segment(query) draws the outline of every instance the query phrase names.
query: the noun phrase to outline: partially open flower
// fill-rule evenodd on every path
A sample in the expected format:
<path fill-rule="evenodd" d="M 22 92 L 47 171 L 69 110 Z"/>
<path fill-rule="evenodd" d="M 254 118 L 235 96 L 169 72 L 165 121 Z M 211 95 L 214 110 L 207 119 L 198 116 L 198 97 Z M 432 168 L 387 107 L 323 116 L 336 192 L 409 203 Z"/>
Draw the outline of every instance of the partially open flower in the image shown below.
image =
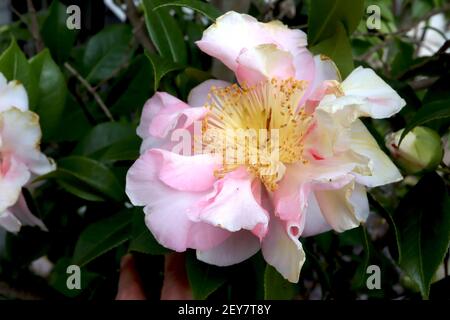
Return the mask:
<path fill-rule="evenodd" d="M 28 98 L 24 86 L 16 81 L 8 82 L 0 72 L 0 225 L 9 231 L 14 232 L 19 231 L 22 225 L 38 226 L 45 230 L 45 227 L 41 221 L 31 214 L 22 195 L 22 189 L 31 179 L 35 175 L 41 175 L 54 170 L 54 163 L 40 152 L 39 146 L 41 137 L 41 130 L 39 124 L 39 117 L 34 113 L 28 110 Z"/>
<path fill-rule="evenodd" d="M 361 121 L 360 117 L 385 118 L 397 113 L 405 104 L 398 94 L 370 69 L 357 68 L 343 82 L 332 60 L 322 56 L 313 57 L 306 47 L 306 36 L 302 31 L 289 29 L 279 22 L 261 23 L 247 15 L 229 12 L 206 30 L 198 45 L 205 52 L 220 60 L 236 73 L 239 85 L 210 79 L 191 90 L 187 104 L 166 93 L 158 92 L 144 106 L 138 133 L 144 140 L 140 157 L 127 173 L 126 192 L 134 205 L 144 206 L 146 224 L 161 244 L 178 252 L 191 248 L 197 249 L 197 258 L 208 263 L 221 266 L 236 264 L 250 257 L 261 249 L 265 260 L 291 282 L 297 282 L 305 257 L 299 237 L 313 235 L 333 229 L 340 232 L 356 227 L 368 217 L 369 209 L 365 186 L 374 187 L 400 180 L 401 176 L 397 168 L 381 150 Z"/>
<path fill-rule="evenodd" d="M 439 165 L 443 157 L 443 149 L 440 136 L 432 129 L 425 127 L 418 126 L 408 132 L 400 144 L 399 143 L 403 130 L 403 129 L 386 136 L 386 145 L 397 163 L 406 171 L 412 174 L 427 170 L 433 170 Z"/>

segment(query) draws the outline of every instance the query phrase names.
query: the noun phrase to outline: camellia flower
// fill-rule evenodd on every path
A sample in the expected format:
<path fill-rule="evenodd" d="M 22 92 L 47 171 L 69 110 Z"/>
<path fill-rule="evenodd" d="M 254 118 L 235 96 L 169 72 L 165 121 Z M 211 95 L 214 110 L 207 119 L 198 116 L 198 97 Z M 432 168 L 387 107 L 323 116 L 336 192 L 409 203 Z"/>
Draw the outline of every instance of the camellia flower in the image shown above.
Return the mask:
<path fill-rule="evenodd" d="M 197 46 L 206 53 L 220 60 L 235 73 L 239 85 L 217 80 L 208 80 L 191 91 L 187 104 L 166 93 L 158 92 L 145 104 L 137 133 L 143 140 L 141 155 L 127 174 L 126 192 L 134 205 L 144 206 L 146 224 L 159 242 L 166 247 L 181 252 L 189 248 L 196 249 L 198 260 L 223 267 L 239 263 L 261 250 L 265 260 L 291 282 L 297 282 L 305 257 L 299 237 L 313 235 L 333 229 L 340 232 L 356 227 L 368 217 L 369 209 L 365 186 L 374 187 L 400 180 L 401 176 L 397 168 L 381 150 L 361 121 L 359 117 L 386 118 L 398 112 L 405 104 L 402 98 L 370 69 L 358 67 L 343 82 L 332 60 L 322 56 L 313 56 L 306 48 L 306 36 L 301 30 L 292 30 L 277 21 L 262 24 L 249 15 L 228 12 L 205 31 Z M 190 139 L 176 143 L 182 132 L 190 133 Z"/>
<path fill-rule="evenodd" d="M 25 88 L 17 81 L 8 82 L 0 72 L 0 226 L 11 232 L 18 232 L 23 225 L 37 226 L 45 230 L 44 224 L 29 211 L 22 193 L 22 188 L 32 179 L 33 175 L 42 175 L 54 170 L 55 166 L 53 162 L 40 152 L 39 146 L 41 137 L 41 132 L 38 115 L 28 110 L 28 98 Z"/>

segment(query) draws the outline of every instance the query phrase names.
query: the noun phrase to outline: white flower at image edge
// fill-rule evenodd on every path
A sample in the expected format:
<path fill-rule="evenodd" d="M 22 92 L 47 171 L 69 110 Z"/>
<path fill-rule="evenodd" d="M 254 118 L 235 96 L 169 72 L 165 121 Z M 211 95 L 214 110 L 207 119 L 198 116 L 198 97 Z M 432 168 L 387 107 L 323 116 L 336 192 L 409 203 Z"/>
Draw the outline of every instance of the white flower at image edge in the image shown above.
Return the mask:
<path fill-rule="evenodd" d="M 45 156 L 40 150 L 41 131 L 38 115 L 33 112 L 29 111 L 27 92 L 22 84 L 15 80 L 8 82 L 4 75 L 0 73 L 0 226 L 11 232 L 18 232 L 22 226 L 37 226 L 46 231 L 44 224 L 30 212 L 21 189 L 37 176 L 45 174 L 56 169 L 53 161 Z"/>

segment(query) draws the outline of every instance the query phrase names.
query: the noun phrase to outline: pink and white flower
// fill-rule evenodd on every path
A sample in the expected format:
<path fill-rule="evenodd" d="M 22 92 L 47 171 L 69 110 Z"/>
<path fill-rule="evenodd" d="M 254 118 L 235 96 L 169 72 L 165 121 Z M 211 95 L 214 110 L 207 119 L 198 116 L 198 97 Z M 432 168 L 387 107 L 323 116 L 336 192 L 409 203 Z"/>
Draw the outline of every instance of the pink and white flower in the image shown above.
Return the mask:
<path fill-rule="evenodd" d="M 18 232 L 22 225 L 38 226 L 45 230 L 44 224 L 29 211 L 22 193 L 22 188 L 30 182 L 33 176 L 44 174 L 54 170 L 55 166 L 53 162 L 40 152 L 39 146 L 41 137 L 41 132 L 38 115 L 28 110 L 28 97 L 24 86 L 17 81 L 7 82 L 6 78 L 0 73 L 0 226 L 11 232 Z"/>
<path fill-rule="evenodd" d="M 133 205 L 144 206 L 146 224 L 159 242 L 166 247 L 181 252 L 189 248 L 196 249 L 198 259 L 221 267 L 241 262 L 261 250 L 265 260 L 291 282 L 297 282 L 305 257 L 299 237 L 311 236 L 333 229 L 340 232 L 357 227 L 370 213 L 365 189 L 402 180 L 398 170 L 381 149 L 359 118 L 370 117 L 378 119 L 392 116 L 405 105 L 404 100 L 370 69 L 358 67 L 343 82 L 333 62 L 324 56 L 313 56 L 307 49 L 306 35 L 301 30 L 291 30 L 279 22 L 261 23 L 249 15 L 228 12 L 207 29 L 198 44 L 201 50 L 218 59 L 235 72 L 239 85 L 217 80 L 208 80 L 192 90 L 186 103 L 166 93 L 158 92 L 145 104 L 137 133 L 143 140 L 140 157 L 127 173 L 126 191 Z M 254 138 L 260 148 L 255 150 L 236 138 L 234 131 L 243 129 L 276 131 L 278 142 L 271 138 Z M 191 146 L 201 139 L 203 148 L 194 148 L 191 154 L 179 152 L 172 135 L 181 129 L 193 134 Z M 227 147 L 245 156 L 240 162 L 224 153 L 224 141 L 217 132 L 233 141 Z M 211 129 L 217 134 L 211 138 L 208 134 Z M 255 153 L 257 161 L 248 161 Z M 271 154 L 276 144 L 276 158 Z M 202 130 L 195 130 L 200 121 Z"/>

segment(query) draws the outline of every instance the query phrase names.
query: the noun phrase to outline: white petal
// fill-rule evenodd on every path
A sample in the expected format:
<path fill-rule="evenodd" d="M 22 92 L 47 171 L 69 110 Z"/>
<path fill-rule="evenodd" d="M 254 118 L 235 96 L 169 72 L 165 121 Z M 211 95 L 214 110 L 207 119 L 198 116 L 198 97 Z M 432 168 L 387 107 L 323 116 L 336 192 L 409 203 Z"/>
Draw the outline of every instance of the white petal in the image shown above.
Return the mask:
<path fill-rule="evenodd" d="M 359 226 L 361 222 L 365 221 L 369 213 L 369 207 L 366 192 L 364 187 L 357 184 L 352 180 L 350 182 L 340 189 L 328 189 L 326 184 L 321 184 L 320 189 L 316 189 L 314 193 L 321 211 L 326 221 L 332 228 L 338 232 L 342 232 Z"/>
<path fill-rule="evenodd" d="M 262 252 L 264 257 L 268 264 L 272 265 L 284 278 L 293 283 L 298 283 L 301 269 L 305 261 L 305 254 L 299 240 L 295 237 L 290 236 L 287 232 L 285 227 L 280 220 L 272 216 L 270 220 L 269 229 L 267 234 L 262 243 Z"/>
<path fill-rule="evenodd" d="M 0 212 L 0 226 L 12 233 L 16 233 L 20 231 L 21 227 L 22 226 L 20 222 L 14 215 L 14 214 L 7 210 Z"/>
<path fill-rule="evenodd" d="M 8 110 L 14 107 L 20 109 L 18 110 L 24 111 L 28 110 L 28 98 L 27 93 L 24 87 L 20 82 L 16 81 L 10 81 L 9 83 L 5 84 L 4 78 L 2 74 L 2 81 L 0 81 L 0 112 Z"/>
<path fill-rule="evenodd" d="M 45 174 L 55 169 L 55 163 L 40 152 L 40 147 L 41 131 L 39 123 L 39 117 L 34 113 L 30 111 L 21 111 L 15 107 L 4 112 L 0 113 L 1 132 L 2 142 L 1 151 L 5 153 L 13 154 L 15 158 L 22 162 L 34 173 L 40 175 Z"/>
<path fill-rule="evenodd" d="M 402 180 L 402 175 L 394 164 L 386 154 L 381 150 L 376 141 L 361 121 L 357 120 L 351 125 L 351 136 L 350 147 L 357 153 L 370 159 L 369 166 L 372 172 L 372 175 L 363 175 L 355 174 L 357 182 L 369 187 L 374 187 L 395 182 Z"/>

